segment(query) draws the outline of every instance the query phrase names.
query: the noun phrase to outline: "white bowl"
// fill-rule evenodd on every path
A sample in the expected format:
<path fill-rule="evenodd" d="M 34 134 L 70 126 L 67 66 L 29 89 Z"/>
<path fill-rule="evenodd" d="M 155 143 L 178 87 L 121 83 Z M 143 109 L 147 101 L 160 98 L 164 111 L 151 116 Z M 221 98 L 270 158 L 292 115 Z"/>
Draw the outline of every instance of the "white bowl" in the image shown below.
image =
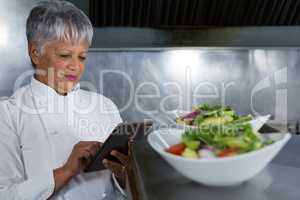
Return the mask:
<path fill-rule="evenodd" d="M 163 159 L 167 161 L 171 166 L 187 178 L 200 183 L 211 186 L 228 186 L 237 185 L 252 178 L 267 166 L 267 165 L 277 154 L 288 141 L 291 136 L 289 133 L 281 134 L 283 133 L 269 133 L 262 136 L 266 138 L 270 138 L 276 142 L 263 148 L 255 151 L 235 156 L 223 158 L 209 158 L 191 159 L 171 154 L 165 151 L 165 145 L 173 145 L 181 142 L 181 136 L 184 130 L 180 129 L 159 129 L 149 134 L 148 139 L 147 137 L 149 143 L 154 150 L 161 155 Z"/>
<path fill-rule="evenodd" d="M 196 128 L 196 126 L 187 125 L 181 124 L 176 123 L 176 118 L 177 118 L 186 114 L 190 112 L 189 111 L 179 110 L 173 110 L 171 111 L 170 111 L 169 115 L 168 115 L 173 122 L 174 122 L 174 126 L 178 128 Z M 258 116 L 248 122 L 251 124 L 254 131 L 259 131 L 259 130 L 269 119 L 271 115 L 269 114 L 270 115 Z"/>

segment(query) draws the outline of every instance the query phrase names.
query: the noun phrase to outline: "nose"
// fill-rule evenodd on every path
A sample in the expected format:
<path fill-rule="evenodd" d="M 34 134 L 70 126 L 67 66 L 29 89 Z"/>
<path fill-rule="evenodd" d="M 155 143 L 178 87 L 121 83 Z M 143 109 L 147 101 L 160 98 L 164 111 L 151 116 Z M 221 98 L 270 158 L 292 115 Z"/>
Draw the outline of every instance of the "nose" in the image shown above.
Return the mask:
<path fill-rule="evenodd" d="M 68 68 L 70 71 L 77 71 L 80 67 L 81 63 L 82 64 L 78 59 L 74 58 L 73 58 L 71 62 L 69 63 Z"/>

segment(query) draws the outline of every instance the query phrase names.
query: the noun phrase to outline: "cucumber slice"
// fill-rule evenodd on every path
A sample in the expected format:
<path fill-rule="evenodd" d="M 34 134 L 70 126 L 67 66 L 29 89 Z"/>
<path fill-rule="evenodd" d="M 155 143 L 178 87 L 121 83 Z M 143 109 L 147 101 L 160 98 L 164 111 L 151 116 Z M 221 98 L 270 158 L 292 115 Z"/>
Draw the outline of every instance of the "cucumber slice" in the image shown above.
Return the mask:
<path fill-rule="evenodd" d="M 195 159 L 199 158 L 198 153 L 195 151 L 188 148 L 187 147 L 181 155 L 186 158 L 190 158 Z"/>

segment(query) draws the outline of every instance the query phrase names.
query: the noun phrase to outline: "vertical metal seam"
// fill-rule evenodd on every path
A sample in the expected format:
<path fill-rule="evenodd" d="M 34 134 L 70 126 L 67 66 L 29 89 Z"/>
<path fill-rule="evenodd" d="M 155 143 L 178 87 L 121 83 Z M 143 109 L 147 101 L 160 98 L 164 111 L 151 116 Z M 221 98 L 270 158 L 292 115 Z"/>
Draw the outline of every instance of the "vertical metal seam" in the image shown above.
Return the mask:
<path fill-rule="evenodd" d="M 178 16 L 177 17 L 180 2 L 180 0 L 173 0 L 176 2 L 174 12 L 173 18 L 172 25 L 176 25 L 176 21 Z"/>
<path fill-rule="evenodd" d="M 296 19 L 299 14 L 298 15 L 299 5 L 300 1 L 298 0 L 296 0 L 296 2 L 294 6 L 293 4 L 294 9 L 291 15 L 290 14 L 290 19 L 288 23 L 290 24 L 288 25 L 296 25 L 297 23 Z"/>
<path fill-rule="evenodd" d="M 291 3 L 291 0 L 286 0 L 286 2 L 284 6 L 283 7 L 282 15 L 281 16 L 279 22 L 279 24 L 282 24 L 287 25 L 288 18 L 288 14 L 290 10 L 291 6 L 290 7 Z"/>

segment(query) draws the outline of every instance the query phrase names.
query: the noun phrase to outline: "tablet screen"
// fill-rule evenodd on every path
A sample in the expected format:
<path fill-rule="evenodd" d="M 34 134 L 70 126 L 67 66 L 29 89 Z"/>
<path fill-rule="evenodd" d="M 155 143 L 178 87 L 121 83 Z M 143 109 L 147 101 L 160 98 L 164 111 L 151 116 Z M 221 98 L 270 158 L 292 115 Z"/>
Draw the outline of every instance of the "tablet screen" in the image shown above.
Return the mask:
<path fill-rule="evenodd" d="M 124 154 L 128 154 L 128 143 L 131 139 L 132 142 L 135 138 L 144 136 L 147 132 L 152 126 L 152 122 L 138 122 L 136 123 L 122 123 L 117 126 L 113 131 L 108 138 L 103 144 L 99 151 L 97 152 L 94 160 L 85 168 L 84 172 L 90 172 L 99 170 L 106 169 L 104 165 L 102 164 L 102 160 L 105 158 L 118 162 L 116 158 L 110 155 L 111 150 L 116 150 Z"/>

